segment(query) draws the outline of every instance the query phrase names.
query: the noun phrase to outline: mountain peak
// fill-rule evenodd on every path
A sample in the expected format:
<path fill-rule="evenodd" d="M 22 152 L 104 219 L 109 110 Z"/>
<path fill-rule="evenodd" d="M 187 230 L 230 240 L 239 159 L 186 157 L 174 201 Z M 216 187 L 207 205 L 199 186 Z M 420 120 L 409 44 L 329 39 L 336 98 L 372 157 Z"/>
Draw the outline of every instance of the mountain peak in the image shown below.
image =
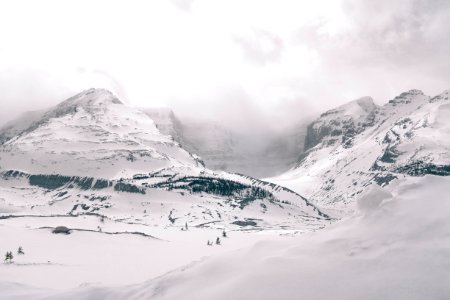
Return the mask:
<path fill-rule="evenodd" d="M 430 99 L 430 101 L 431 103 L 441 101 L 448 101 L 450 98 L 450 89 L 448 90 L 446 90 L 442 93 Z"/>
<path fill-rule="evenodd" d="M 334 120 L 337 116 L 342 117 L 349 117 L 356 118 L 367 115 L 369 113 L 373 112 L 377 107 L 371 97 L 362 97 L 344 104 L 333 109 L 329 110 L 321 115 L 320 118 L 325 118 L 329 115 Z"/>
<path fill-rule="evenodd" d="M 113 104 L 123 104 L 112 92 L 106 89 L 100 88 L 91 88 L 81 92 L 75 95 L 64 101 L 57 106 L 61 107 L 76 106 L 81 106 L 85 107 L 94 105 Z"/>
<path fill-rule="evenodd" d="M 424 98 L 428 98 L 421 90 L 413 89 L 406 92 L 404 92 L 397 96 L 393 99 L 389 101 L 387 105 L 390 105 L 395 106 L 401 104 L 409 104 L 413 102 L 417 102 L 419 100 L 423 100 Z"/>
<path fill-rule="evenodd" d="M 311 149 L 320 143 L 325 140 L 326 146 L 341 144 L 345 147 L 351 147 L 353 143 L 353 137 L 373 124 L 375 112 L 378 108 L 371 97 L 364 97 L 352 101 L 324 113 L 315 121 L 308 126 L 307 133 L 305 140 L 305 150 Z"/>

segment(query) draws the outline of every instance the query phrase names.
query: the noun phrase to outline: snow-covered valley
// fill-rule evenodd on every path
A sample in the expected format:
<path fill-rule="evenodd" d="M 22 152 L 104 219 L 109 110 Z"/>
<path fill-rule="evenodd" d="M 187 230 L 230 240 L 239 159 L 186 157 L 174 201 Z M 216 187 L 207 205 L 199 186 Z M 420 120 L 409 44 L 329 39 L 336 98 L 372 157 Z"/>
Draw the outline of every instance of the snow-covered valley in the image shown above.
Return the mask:
<path fill-rule="evenodd" d="M 27 115 L 7 124 L 0 132 L 0 253 L 13 253 L 0 267 L 0 299 L 363 299 L 446 299 L 449 294 L 450 213 L 449 200 L 450 131 L 448 91 L 431 98 L 416 90 L 407 91 L 382 106 L 375 105 L 371 98 L 362 98 L 326 112 L 309 125 L 305 139 L 305 153 L 299 153 L 298 160 L 289 171 L 277 177 L 260 180 L 244 175 L 208 169 L 194 148 L 185 149 L 172 121 L 166 124 L 166 115 L 125 105 L 108 90 L 90 89 L 46 110 Z"/>
<path fill-rule="evenodd" d="M 376 187 L 367 190 L 359 201 L 361 212 L 352 217 L 346 218 L 320 231 L 290 236 L 278 236 L 273 232 L 246 233 L 242 232 L 228 232 L 229 238 L 223 238 L 223 246 L 205 246 L 204 241 L 221 233 L 197 229 L 182 232 L 178 229 L 152 229 L 147 232 L 170 238 L 170 242 L 138 237 L 112 236 L 86 232 L 76 232 L 70 235 L 53 235 L 47 230 L 32 231 L 12 223 L 0 227 L 1 235 L 8 237 L 6 246 L 24 244 L 24 249 L 36 253 L 19 258 L 18 263 L 1 266 L 2 278 L 16 278 L 15 283 L 5 280 L 0 283 L 2 299 L 295 299 L 447 299 L 450 292 L 448 282 L 449 271 L 448 254 L 450 250 L 449 229 L 450 207 L 445 195 L 449 195 L 449 178 L 429 176 L 398 182 L 389 192 Z M 86 281 L 90 283 L 72 288 L 67 288 Z M 51 256 L 52 263 L 45 262 Z M 23 238 L 30 241 L 23 244 Z M 42 243 L 51 243 L 52 247 Z"/>
<path fill-rule="evenodd" d="M 84 285 L 122 285 L 135 284 L 161 275 L 178 268 L 217 254 L 247 247 L 258 241 L 271 237 L 281 239 L 275 232 L 227 230 L 224 238 L 222 229 L 188 227 L 188 230 L 180 230 L 184 227 L 174 227 L 152 226 L 106 220 L 102 221 L 96 216 L 80 216 L 78 217 L 24 217 L 1 220 L 0 231 L 2 238 L 1 251 L 16 250 L 20 245 L 26 254 L 15 255 L 14 263 L 3 264 L 0 270 L 0 278 L 5 281 L 18 283 L 41 288 L 61 290 L 72 289 Z M 72 230 L 70 234 L 53 234 L 52 229 L 63 224 Z M 221 245 L 215 245 L 217 236 L 221 241 Z M 211 247 L 207 245 L 208 240 L 214 243 Z"/>

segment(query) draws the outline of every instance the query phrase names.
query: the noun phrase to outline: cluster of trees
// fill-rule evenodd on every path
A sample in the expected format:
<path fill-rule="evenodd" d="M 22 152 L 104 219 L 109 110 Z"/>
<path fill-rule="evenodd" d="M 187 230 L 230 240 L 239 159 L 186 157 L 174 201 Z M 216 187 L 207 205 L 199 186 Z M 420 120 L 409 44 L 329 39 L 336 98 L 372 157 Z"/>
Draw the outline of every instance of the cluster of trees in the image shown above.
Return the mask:
<path fill-rule="evenodd" d="M 89 177 L 70 176 L 56 175 L 45 175 L 40 174 L 36 175 L 29 175 L 29 184 L 52 190 L 62 187 L 70 183 L 71 184 L 81 189 L 86 190 L 90 189 L 92 186 L 95 178 Z"/>
<path fill-rule="evenodd" d="M 193 193 L 198 193 L 202 192 L 224 196 L 229 196 L 233 195 L 237 191 L 242 190 L 249 187 L 245 185 L 234 181 L 217 178 L 207 177 L 198 177 L 190 176 L 188 177 L 184 177 L 174 180 L 167 180 L 167 181 L 158 183 L 152 186 L 154 188 L 165 188 L 169 190 L 178 189 L 184 189 L 189 191 Z"/>
<path fill-rule="evenodd" d="M 115 184 L 114 189 L 116 191 L 127 192 L 132 193 L 136 193 L 145 194 L 145 189 L 141 188 L 131 184 L 120 182 L 119 182 Z"/>
<path fill-rule="evenodd" d="M 227 197 L 234 197 L 238 202 L 241 209 L 256 199 L 261 199 L 276 200 L 273 194 L 265 189 L 244 184 L 234 181 L 220 178 L 206 177 L 195 177 L 191 176 L 189 177 L 184 177 L 174 180 L 170 180 L 152 185 L 152 188 L 164 188 L 168 190 L 179 189 L 183 189 L 193 193 L 202 193 L 202 192 L 215 195 Z"/>
<path fill-rule="evenodd" d="M 47 175 L 39 174 L 37 175 L 30 175 L 28 179 L 30 185 L 38 186 L 47 189 L 52 190 L 68 185 L 71 187 L 77 187 L 83 190 L 96 189 L 103 189 L 112 186 L 113 182 L 105 179 L 95 179 L 92 177 L 66 176 L 60 175 Z"/>
<path fill-rule="evenodd" d="M 221 245 L 221 241 L 220 237 L 216 237 L 215 244 L 217 245 Z M 225 238 L 227 238 L 228 237 L 226 232 L 225 229 L 224 229 L 222 233 L 222 237 Z M 208 246 L 212 246 L 214 243 L 212 241 L 208 240 L 207 243 Z"/>
<path fill-rule="evenodd" d="M 105 179 L 98 179 L 96 180 L 92 177 L 65 176 L 61 175 L 43 175 L 29 175 L 29 184 L 52 190 L 68 185 L 70 187 L 77 187 L 83 190 L 96 189 L 102 189 L 107 188 L 113 185 L 113 182 Z M 119 182 L 114 185 L 114 190 L 119 191 L 133 193 L 138 193 L 145 194 L 145 190 L 141 188 L 134 185 L 122 182 Z"/>
<path fill-rule="evenodd" d="M 436 165 L 431 163 L 427 163 L 422 161 L 417 161 L 410 164 L 397 168 L 395 171 L 399 173 L 403 173 L 407 174 L 411 176 L 424 176 L 428 174 L 432 175 L 441 176 L 450 176 L 450 165 Z"/>
<path fill-rule="evenodd" d="M 112 182 L 108 180 L 104 179 L 97 179 L 92 188 L 95 189 L 102 189 L 106 188 L 110 186 L 112 186 Z"/>
<path fill-rule="evenodd" d="M 5 255 L 5 260 L 4 258 L 5 263 L 12 263 L 14 258 L 14 256 L 12 252 L 13 251 L 7 251 Z M 17 251 L 18 256 L 19 255 L 23 255 L 25 254 L 22 247 L 20 245 Z"/>

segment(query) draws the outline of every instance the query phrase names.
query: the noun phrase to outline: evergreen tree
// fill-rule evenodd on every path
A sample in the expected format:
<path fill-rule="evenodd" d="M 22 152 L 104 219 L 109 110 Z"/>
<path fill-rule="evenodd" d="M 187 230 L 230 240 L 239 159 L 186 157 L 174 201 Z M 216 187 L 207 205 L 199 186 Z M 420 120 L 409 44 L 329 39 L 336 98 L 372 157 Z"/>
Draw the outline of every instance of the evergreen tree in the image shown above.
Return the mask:
<path fill-rule="evenodd" d="M 225 230 L 223 230 L 222 235 L 222 237 L 227 237 L 227 234 Z"/>
<path fill-rule="evenodd" d="M 23 250 L 22 246 L 19 246 L 18 251 L 17 249 L 17 254 L 20 255 L 24 255 L 25 254 Z"/>
<path fill-rule="evenodd" d="M 219 245 L 221 244 L 220 238 L 218 236 L 216 239 L 216 244 Z"/>
<path fill-rule="evenodd" d="M 9 260 L 9 264 L 10 262 L 11 264 L 14 257 L 11 251 L 7 252 L 6 251 L 5 258 L 5 262 L 8 262 Z"/>
<path fill-rule="evenodd" d="M 185 223 L 185 229 L 187 232 L 188 229 L 188 225 L 186 221 Z"/>

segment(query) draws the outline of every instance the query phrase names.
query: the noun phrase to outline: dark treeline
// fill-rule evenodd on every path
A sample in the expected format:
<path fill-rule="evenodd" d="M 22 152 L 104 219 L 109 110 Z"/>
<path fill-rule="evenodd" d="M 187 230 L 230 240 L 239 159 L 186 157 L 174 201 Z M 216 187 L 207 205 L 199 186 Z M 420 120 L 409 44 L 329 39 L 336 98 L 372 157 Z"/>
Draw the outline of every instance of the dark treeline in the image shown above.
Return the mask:
<path fill-rule="evenodd" d="M 204 193 L 216 195 L 224 197 L 228 197 L 232 198 L 238 202 L 240 208 L 244 208 L 245 206 L 258 199 L 266 199 L 273 202 L 275 199 L 274 195 L 270 192 L 264 189 L 258 187 L 247 185 L 234 181 L 225 179 L 208 177 L 183 177 L 175 180 L 171 180 L 155 184 L 150 187 L 155 188 L 164 188 L 170 191 L 176 189 L 188 190 L 191 193 Z"/>

